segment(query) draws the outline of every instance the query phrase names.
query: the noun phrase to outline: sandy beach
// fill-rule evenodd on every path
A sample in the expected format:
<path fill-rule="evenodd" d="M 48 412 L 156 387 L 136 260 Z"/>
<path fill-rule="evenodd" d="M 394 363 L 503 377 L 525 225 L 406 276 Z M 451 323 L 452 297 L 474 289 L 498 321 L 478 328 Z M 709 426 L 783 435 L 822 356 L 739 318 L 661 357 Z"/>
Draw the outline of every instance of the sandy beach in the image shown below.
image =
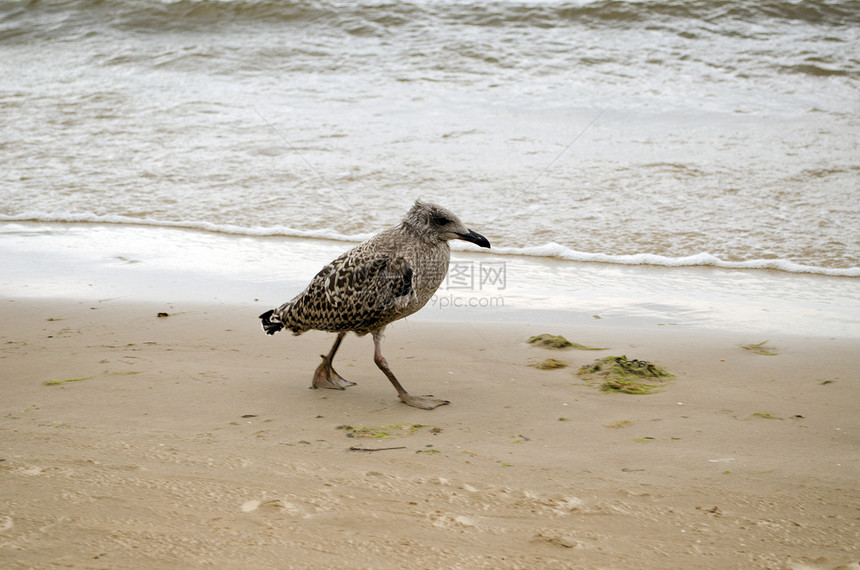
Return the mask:
<path fill-rule="evenodd" d="M 860 570 L 860 97 L 860 12 L 857 0 L 684 2 L 530 0 L 526 2 L 300 2 L 276 0 L 17 0 L 0 6 L 0 58 L 3 167 L 0 171 L 0 569 L 617 569 Z M 344 391 L 310 389 L 313 372 L 336 337 L 326 333 L 264 335 L 257 316 L 295 297 L 330 260 L 402 220 L 418 199 L 444 206 L 493 245 L 453 239 L 447 277 L 423 309 L 386 329 L 383 355 L 408 392 L 451 401 L 431 411 L 407 407 L 375 364 L 372 338 L 347 335 L 333 365 L 354 386 Z M 537 335 L 561 336 L 578 346 L 554 349 L 527 342 Z M 579 374 L 606 357 L 601 371 L 627 367 L 623 379 Z M 417 256 L 410 266 L 417 291 L 430 264 Z M 398 274 L 396 261 L 371 266 L 378 276 Z M 456 229 L 436 237 L 470 236 Z"/>
<path fill-rule="evenodd" d="M 635 328 L 611 326 L 599 320 L 579 325 L 426 322 L 412 319 L 391 325 L 384 344 L 389 363 L 410 392 L 444 397 L 453 403 L 429 412 L 403 406 L 373 362 L 370 338 L 347 337 L 336 362 L 340 373 L 359 384 L 344 392 L 308 389 L 313 369 L 333 338 L 325 333 L 264 337 L 255 320 L 264 304 L 149 303 L 4 298 L 0 334 L 2 408 L 0 472 L 0 564 L 5 568 L 253 567 L 264 568 L 840 568 L 860 568 L 860 388 L 856 339 L 790 336 L 772 337 L 664 326 Z M 575 374 L 580 366 L 610 354 L 649 360 L 676 376 L 655 394 L 637 395 L 601 391 Z M 557 334 L 603 351 L 553 350 L 527 345 L 526 338 L 543 333 Z M 532 366 L 551 357 L 568 366 L 545 371 Z M 772 356 L 740 348 L 766 340 Z"/>

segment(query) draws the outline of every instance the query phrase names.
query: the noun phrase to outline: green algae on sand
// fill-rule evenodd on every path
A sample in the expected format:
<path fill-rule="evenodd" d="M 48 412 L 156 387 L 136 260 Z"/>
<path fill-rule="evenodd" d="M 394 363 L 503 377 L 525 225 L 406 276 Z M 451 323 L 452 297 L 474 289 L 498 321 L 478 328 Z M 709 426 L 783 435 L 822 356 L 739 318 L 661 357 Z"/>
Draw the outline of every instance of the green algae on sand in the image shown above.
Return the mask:
<path fill-rule="evenodd" d="M 759 355 L 763 355 L 768 356 L 778 355 L 778 351 L 773 347 L 767 346 L 763 346 L 768 342 L 767 340 L 762 342 L 753 344 L 745 345 L 740 345 L 741 348 Z"/>
<path fill-rule="evenodd" d="M 428 428 L 432 426 L 417 424 L 391 424 L 374 428 L 370 427 L 357 427 L 346 425 L 338 426 L 336 429 L 344 430 L 348 438 L 374 438 L 378 439 L 389 438 L 405 435 L 410 435 L 423 428 Z M 438 433 L 439 428 L 432 428 L 430 433 Z"/>
<path fill-rule="evenodd" d="M 93 377 L 82 377 L 80 378 L 72 378 L 61 380 L 51 380 L 43 382 L 44 385 L 49 386 L 56 386 L 61 385 L 66 383 L 77 382 L 87 380 Z"/>
<path fill-rule="evenodd" d="M 568 348 L 580 350 L 606 350 L 606 348 L 591 347 L 576 343 L 571 342 L 561 335 L 541 334 L 527 338 L 526 343 L 549 349 L 568 349 Z"/>
<path fill-rule="evenodd" d="M 752 414 L 751 413 L 751 417 L 756 417 L 764 419 L 768 419 L 783 420 L 783 418 L 775 415 L 769 412 L 756 412 Z"/>
<path fill-rule="evenodd" d="M 599 384 L 601 390 L 606 391 L 633 394 L 651 394 L 664 386 L 674 375 L 656 365 L 646 361 L 636 360 L 628 360 L 626 356 L 607 356 L 589 365 L 582 366 L 577 373 L 593 384 Z"/>
<path fill-rule="evenodd" d="M 535 368 L 542 370 L 549 370 L 568 367 L 568 363 L 563 361 L 558 360 L 554 358 L 549 358 L 541 362 L 528 365 Z"/>

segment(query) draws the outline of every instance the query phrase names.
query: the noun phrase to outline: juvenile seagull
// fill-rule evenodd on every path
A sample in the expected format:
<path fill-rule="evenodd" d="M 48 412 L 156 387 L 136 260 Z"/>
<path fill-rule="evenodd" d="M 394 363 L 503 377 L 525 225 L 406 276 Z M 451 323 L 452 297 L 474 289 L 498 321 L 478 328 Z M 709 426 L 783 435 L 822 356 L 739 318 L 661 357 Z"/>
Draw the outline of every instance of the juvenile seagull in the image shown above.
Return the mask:
<path fill-rule="evenodd" d="M 320 330 L 338 333 L 330 352 L 321 356 L 322 362 L 314 372 L 313 388 L 343 389 L 356 384 L 342 378 L 333 368 L 332 361 L 346 333 L 351 331 L 360 336 L 371 333 L 374 341 L 374 362 L 392 383 L 402 401 L 413 407 L 431 409 L 450 402 L 430 396 L 413 396 L 407 393 L 393 374 L 381 352 L 381 342 L 384 329 L 389 323 L 415 313 L 430 300 L 447 274 L 450 255 L 448 240 L 459 239 L 471 242 L 481 247 L 490 248 L 490 243 L 485 237 L 469 229 L 451 212 L 439 206 L 417 200 L 399 225 L 390 228 L 348 251 L 324 267 L 301 293 L 279 307 L 260 315 L 263 329 L 269 336 L 286 327 L 297 336 L 308 330 Z"/>

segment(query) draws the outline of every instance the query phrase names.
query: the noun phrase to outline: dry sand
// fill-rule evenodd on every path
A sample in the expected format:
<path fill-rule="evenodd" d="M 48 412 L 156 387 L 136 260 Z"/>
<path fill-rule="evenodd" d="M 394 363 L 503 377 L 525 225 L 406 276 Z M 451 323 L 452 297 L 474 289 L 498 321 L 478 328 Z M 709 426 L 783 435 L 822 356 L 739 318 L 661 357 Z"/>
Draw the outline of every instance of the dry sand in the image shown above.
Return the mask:
<path fill-rule="evenodd" d="M 429 412 L 406 407 L 373 363 L 371 339 L 348 336 L 335 363 L 341 375 L 359 383 L 345 392 L 308 389 L 312 372 L 333 338 L 322 333 L 265 337 L 255 321 L 264 306 L 162 305 L 3 299 L 0 330 L 0 568 L 154 568 L 220 567 L 278 568 L 860 568 L 860 360 L 857 339 L 764 338 L 670 327 L 625 330 L 600 321 L 581 327 L 401 322 L 389 327 L 383 353 L 408 390 L 448 398 L 453 404 Z M 608 353 L 653 361 L 678 376 L 662 392 L 642 396 L 603 392 L 582 383 L 576 368 Z M 523 343 L 528 336 L 546 332 L 610 350 L 553 352 Z M 778 354 L 764 357 L 738 346 L 766 340 Z M 570 363 L 568 368 L 541 371 L 528 365 L 552 357 Z M 392 434 L 390 438 L 363 438 L 343 426 L 372 428 Z"/>

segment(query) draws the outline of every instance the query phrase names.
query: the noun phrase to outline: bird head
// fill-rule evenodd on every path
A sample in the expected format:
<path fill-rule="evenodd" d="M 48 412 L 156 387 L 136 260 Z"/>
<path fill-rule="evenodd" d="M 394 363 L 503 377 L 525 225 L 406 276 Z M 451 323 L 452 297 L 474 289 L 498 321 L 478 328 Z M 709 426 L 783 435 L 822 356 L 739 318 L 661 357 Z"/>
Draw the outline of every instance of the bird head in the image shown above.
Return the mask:
<path fill-rule="evenodd" d="M 446 242 L 453 239 L 458 239 L 470 242 L 484 248 L 490 248 L 490 242 L 482 235 L 468 228 L 460 221 L 458 217 L 448 210 L 438 205 L 417 200 L 406 216 L 403 223 L 407 225 L 424 237 Z"/>

